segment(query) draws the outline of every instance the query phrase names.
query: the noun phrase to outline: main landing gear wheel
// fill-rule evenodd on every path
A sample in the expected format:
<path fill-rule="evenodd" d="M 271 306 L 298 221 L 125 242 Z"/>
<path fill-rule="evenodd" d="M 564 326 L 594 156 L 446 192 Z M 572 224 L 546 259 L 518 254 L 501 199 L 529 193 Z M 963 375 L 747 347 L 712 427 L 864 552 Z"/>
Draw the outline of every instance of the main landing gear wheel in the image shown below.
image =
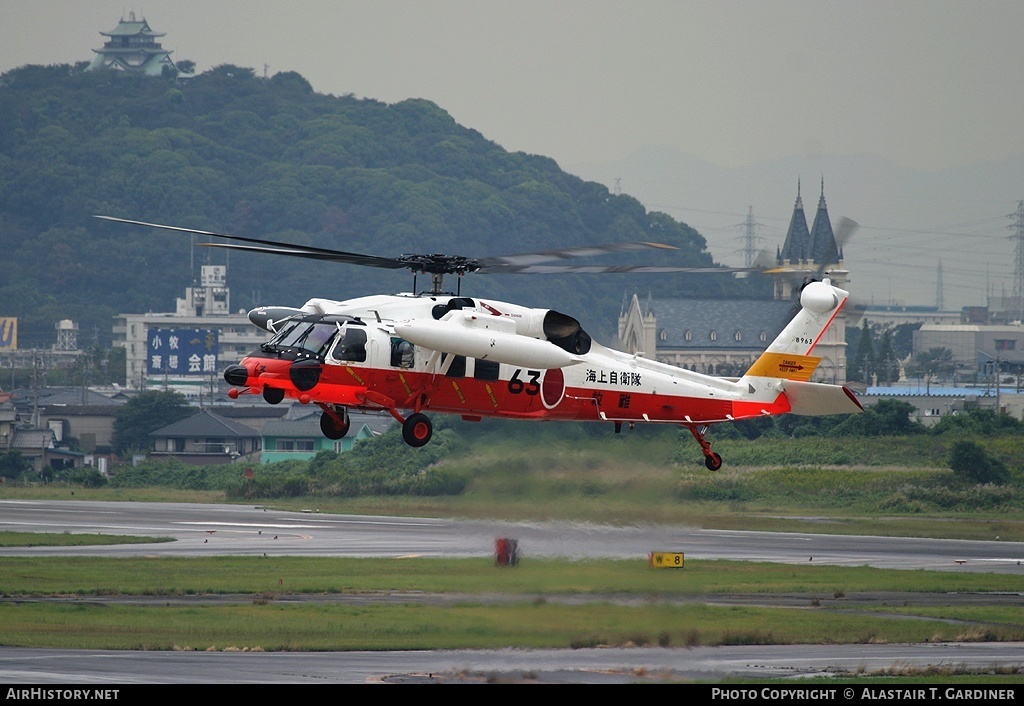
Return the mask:
<path fill-rule="evenodd" d="M 716 471 L 720 469 L 722 465 L 722 458 L 717 452 L 711 452 L 709 455 L 705 456 L 705 465 L 708 470 L 712 471 Z"/>
<path fill-rule="evenodd" d="M 278 404 L 283 401 L 285 394 L 284 390 L 267 386 L 264 387 L 262 392 L 264 400 L 268 403 L 274 405 Z"/>
<path fill-rule="evenodd" d="M 321 431 L 325 437 L 334 440 L 342 439 L 348 433 L 351 423 L 349 416 L 343 409 L 336 413 L 340 420 L 336 418 L 326 411 L 321 414 L 320 421 L 320 427 Z"/>
<path fill-rule="evenodd" d="M 413 413 L 404 421 L 402 429 L 403 438 L 406 443 L 413 447 L 420 447 L 426 444 L 430 439 L 432 435 L 432 424 L 429 418 L 425 415 L 421 413 Z"/>

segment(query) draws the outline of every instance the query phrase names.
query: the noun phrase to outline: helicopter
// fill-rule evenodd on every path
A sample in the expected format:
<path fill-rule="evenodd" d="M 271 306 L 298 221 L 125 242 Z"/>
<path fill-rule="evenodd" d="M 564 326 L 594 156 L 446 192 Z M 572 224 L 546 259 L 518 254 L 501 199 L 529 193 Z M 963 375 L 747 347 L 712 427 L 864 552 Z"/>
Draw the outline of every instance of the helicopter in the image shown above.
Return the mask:
<path fill-rule="evenodd" d="M 563 273 L 634 272 L 745 273 L 766 268 L 679 267 L 668 265 L 584 265 L 544 264 L 575 257 L 672 246 L 646 242 L 606 244 L 480 259 L 445 254 L 410 254 L 382 257 L 100 215 L 107 221 L 225 239 L 232 242 L 206 242 L 207 246 L 413 272 L 412 293 L 372 295 L 341 301 L 313 297 L 300 307 L 260 306 L 248 312 L 248 319 L 272 337 L 223 373 L 232 400 L 244 394 L 259 394 L 270 405 L 289 399 L 321 407 L 320 430 L 328 439 L 342 439 L 350 429 L 349 411 L 386 411 L 399 422 L 405 444 L 420 448 L 430 441 L 434 428 L 428 412 L 458 415 L 468 421 L 496 418 L 611 423 L 616 433 L 640 423 L 671 424 L 686 428 L 698 443 L 707 469 L 717 471 L 724 463 L 706 436 L 712 425 L 786 413 L 815 416 L 863 412 L 863 406 L 847 386 L 810 381 L 821 359 L 812 352 L 850 295 L 825 276 L 802 286 L 797 313 L 740 378 L 707 375 L 607 347 L 593 340 L 575 317 L 556 311 L 461 295 L 461 278 L 469 273 Z M 444 291 L 444 275 L 458 276 L 457 292 Z M 429 275 L 431 288 L 416 293 L 416 276 Z"/>

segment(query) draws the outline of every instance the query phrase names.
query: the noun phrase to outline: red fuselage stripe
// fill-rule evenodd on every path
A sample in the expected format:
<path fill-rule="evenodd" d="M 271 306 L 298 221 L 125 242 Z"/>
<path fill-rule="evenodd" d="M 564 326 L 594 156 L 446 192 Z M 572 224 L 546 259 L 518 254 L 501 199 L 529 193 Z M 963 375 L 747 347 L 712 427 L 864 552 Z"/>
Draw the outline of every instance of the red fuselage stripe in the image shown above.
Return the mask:
<path fill-rule="evenodd" d="M 251 378 L 250 387 L 255 394 L 261 392 L 264 384 L 283 389 L 288 397 L 301 400 L 304 395 L 319 402 L 369 408 L 387 407 L 378 400 L 394 399 L 401 408 L 405 401 L 425 395 L 427 400 L 422 409 L 437 412 L 475 416 L 588 421 L 599 420 L 705 424 L 788 412 L 791 405 L 782 393 L 771 403 L 731 400 L 712 397 L 675 396 L 630 389 L 609 389 L 568 386 L 559 400 L 545 395 L 542 387 L 505 380 L 482 380 L 464 377 L 450 377 L 406 370 L 389 370 L 324 364 L 318 385 L 304 392 L 296 389 L 285 372 L 290 362 L 254 358 L 242 362 L 252 370 L 251 363 L 257 362 L 267 368 L 261 377 Z"/>

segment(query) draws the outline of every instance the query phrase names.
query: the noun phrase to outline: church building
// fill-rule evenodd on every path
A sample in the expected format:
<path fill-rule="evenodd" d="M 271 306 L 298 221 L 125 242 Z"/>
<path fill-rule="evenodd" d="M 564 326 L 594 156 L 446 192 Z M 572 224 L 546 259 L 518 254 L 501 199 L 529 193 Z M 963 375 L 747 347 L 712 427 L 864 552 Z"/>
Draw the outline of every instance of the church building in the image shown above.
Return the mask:
<path fill-rule="evenodd" d="M 841 247 L 837 242 L 829 219 L 823 186 L 812 228 L 808 228 L 799 187 L 794 210 L 784 244 L 775 257 L 782 272 L 775 274 L 774 299 L 737 300 L 719 299 L 640 299 L 635 293 L 619 316 L 618 339 L 623 350 L 632 353 L 642 352 L 646 357 L 702 373 L 728 377 L 740 377 L 778 335 L 796 312 L 798 293 L 805 280 L 827 270 L 834 284 L 844 288 L 849 273 L 843 268 Z M 845 320 L 841 314 L 832 323 L 812 353 L 822 358 L 812 381 L 842 384 L 846 382 Z"/>
<path fill-rule="evenodd" d="M 122 18 L 114 30 L 100 33 L 108 38 L 102 49 L 93 49 L 96 55 L 88 68 L 92 70 L 102 68 L 119 70 L 153 76 L 161 76 L 165 67 L 175 68 L 170 56 L 171 52 L 163 49 L 156 39 L 166 35 L 152 31 L 146 20 L 136 21 L 134 12 L 130 12 L 127 20 Z"/>

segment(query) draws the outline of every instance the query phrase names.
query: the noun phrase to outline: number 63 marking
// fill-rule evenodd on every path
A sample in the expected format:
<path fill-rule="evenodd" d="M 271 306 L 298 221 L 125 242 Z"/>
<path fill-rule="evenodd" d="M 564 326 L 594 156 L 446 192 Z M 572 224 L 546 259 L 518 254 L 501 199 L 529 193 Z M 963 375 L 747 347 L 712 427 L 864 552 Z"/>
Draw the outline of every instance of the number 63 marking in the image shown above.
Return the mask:
<path fill-rule="evenodd" d="M 536 370 L 527 370 L 526 373 L 529 379 L 526 383 L 520 379 L 520 375 L 523 371 L 517 368 L 508 384 L 508 391 L 512 394 L 519 394 L 524 392 L 528 395 L 537 395 L 540 390 L 539 379 L 541 372 Z"/>

